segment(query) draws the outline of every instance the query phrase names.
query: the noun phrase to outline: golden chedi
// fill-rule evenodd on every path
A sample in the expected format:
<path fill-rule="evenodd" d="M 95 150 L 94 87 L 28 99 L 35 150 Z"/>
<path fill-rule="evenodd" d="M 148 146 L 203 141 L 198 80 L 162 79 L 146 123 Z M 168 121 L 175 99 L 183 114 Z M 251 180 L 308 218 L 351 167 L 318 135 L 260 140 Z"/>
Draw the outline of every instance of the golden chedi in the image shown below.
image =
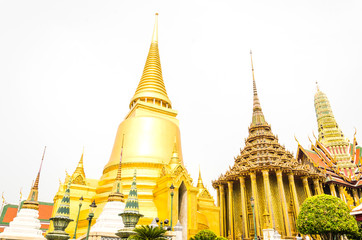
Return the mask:
<path fill-rule="evenodd" d="M 296 236 L 295 224 L 300 205 L 306 198 L 314 194 L 322 194 L 321 183 L 324 179 L 324 175 L 318 171 L 310 161 L 297 161 L 290 152 L 278 143 L 278 137 L 273 134 L 270 126 L 266 121 L 258 97 L 254 75 L 253 63 L 251 60 L 252 65 L 253 85 L 253 109 L 252 120 L 249 130 L 249 135 L 245 141 L 245 147 L 235 159 L 235 163 L 228 171 L 213 182 L 213 186 L 218 192 L 218 204 L 220 208 L 220 223 L 221 235 L 233 239 L 249 239 L 254 238 L 255 230 L 257 236 L 263 237 L 263 230 L 277 230 L 283 239 L 292 238 Z M 251 196 L 254 200 L 255 226 L 253 219 L 253 211 L 251 203 Z"/>
<path fill-rule="evenodd" d="M 103 173 L 99 181 L 85 178 L 82 162 L 72 177 L 76 181 L 71 190 L 72 195 L 71 218 L 76 219 L 79 203 L 78 199 L 83 195 L 84 201 L 80 216 L 77 236 L 86 233 L 87 223 L 88 206 L 93 198 L 98 206 L 95 215 L 95 219 L 99 216 L 111 193 L 116 178 L 122 150 L 121 177 L 121 190 L 126 200 L 132 182 L 134 169 L 137 169 L 137 183 L 140 213 L 144 215 L 137 224 L 150 224 L 155 217 L 162 219 L 171 219 L 171 205 L 170 188 L 171 184 L 175 185 L 173 202 L 172 220 L 174 227 L 179 219 L 183 227 L 184 237 L 188 238 L 202 229 L 208 228 L 219 234 L 219 208 L 215 206 L 214 201 L 207 189 L 193 186 L 193 181 L 184 166 L 183 161 L 179 125 L 176 111 L 172 109 L 172 104 L 167 94 L 162 75 L 158 44 L 158 36 L 157 13 L 151 44 L 142 76 L 136 91 L 129 104 L 130 110 L 123 122 L 119 125 L 110 159 L 103 169 Z M 61 187 L 54 200 L 56 209 L 65 187 Z M 66 231 L 74 231 L 75 223 L 72 223 Z"/>

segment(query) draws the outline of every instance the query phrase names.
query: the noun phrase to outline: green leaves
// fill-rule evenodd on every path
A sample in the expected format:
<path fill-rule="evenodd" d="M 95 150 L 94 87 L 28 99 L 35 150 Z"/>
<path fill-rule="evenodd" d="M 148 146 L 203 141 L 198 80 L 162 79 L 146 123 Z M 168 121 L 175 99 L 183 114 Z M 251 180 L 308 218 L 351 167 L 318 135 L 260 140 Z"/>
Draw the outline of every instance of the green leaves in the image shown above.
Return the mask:
<path fill-rule="evenodd" d="M 218 239 L 222 240 L 223 239 L 218 238 L 216 234 L 210 230 L 202 230 L 198 232 L 194 237 L 190 238 L 190 240 L 214 240 Z"/>
<path fill-rule="evenodd" d="M 143 225 L 134 229 L 134 232 L 136 232 L 136 235 L 133 235 L 128 238 L 130 240 L 165 240 L 165 234 L 166 230 L 160 227 L 155 227 L 147 225 Z"/>
<path fill-rule="evenodd" d="M 336 197 L 329 195 L 316 195 L 305 200 L 302 206 L 298 217 L 296 226 L 298 231 L 302 234 L 317 234 L 321 235 L 324 240 L 325 236 L 327 240 L 331 235 L 347 234 L 358 232 L 358 228 L 356 220 L 351 216 L 347 205 L 343 201 Z"/>

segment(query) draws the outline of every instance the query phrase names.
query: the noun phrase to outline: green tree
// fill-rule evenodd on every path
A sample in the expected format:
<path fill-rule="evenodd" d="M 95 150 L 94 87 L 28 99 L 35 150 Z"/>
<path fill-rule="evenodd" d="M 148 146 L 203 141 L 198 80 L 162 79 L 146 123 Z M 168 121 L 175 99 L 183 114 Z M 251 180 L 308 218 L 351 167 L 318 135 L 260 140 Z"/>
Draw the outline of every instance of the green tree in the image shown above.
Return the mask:
<path fill-rule="evenodd" d="M 131 240 L 164 240 L 166 239 L 165 234 L 166 230 L 160 227 L 155 227 L 146 225 L 142 225 L 142 226 L 135 228 L 134 231 L 136 234 L 129 237 L 128 239 Z"/>
<path fill-rule="evenodd" d="M 190 238 L 190 240 L 215 240 L 217 237 L 217 235 L 213 232 L 210 230 L 204 229 L 206 230 L 202 230 L 198 232 L 195 236 Z"/>
<path fill-rule="evenodd" d="M 316 239 L 315 235 L 319 235 L 324 240 L 333 240 L 340 239 L 340 236 L 346 234 L 355 234 L 358 230 L 357 222 L 350 214 L 349 208 L 343 201 L 336 197 L 324 194 L 322 195 L 316 195 L 305 200 L 301 207 L 301 209 L 297 219 L 297 230 L 302 234 L 308 234 Z"/>

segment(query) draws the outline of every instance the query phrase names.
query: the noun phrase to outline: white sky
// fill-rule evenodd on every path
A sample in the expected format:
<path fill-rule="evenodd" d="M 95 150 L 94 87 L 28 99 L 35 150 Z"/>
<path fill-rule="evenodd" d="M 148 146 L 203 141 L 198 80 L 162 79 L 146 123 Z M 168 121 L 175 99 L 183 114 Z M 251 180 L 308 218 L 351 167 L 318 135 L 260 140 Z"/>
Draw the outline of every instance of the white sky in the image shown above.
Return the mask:
<path fill-rule="evenodd" d="M 135 1 L 7 1 L 1 0 L 0 7 L 0 188 L 8 202 L 17 203 L 21 187 L 25 198 L 37 173 L 44 145 L 48 145 L 40 182 L 40 201 L 51 201 L 58 188 L 58 178 L 64 180 L 66 168 L 72 174 L 85 145 L 85 169 L 87 177 L 98 179 L 109 158 L 118 125 L 129 111 L 128 106 L 140 79 L 151 40 L 155 12 L 159 12 L 159 46 L 164 80 L 169 97 L 179 115 L 184 161 L 196 185 L 200 163 L 205 184 L 212 193 L 211 181 L 227 170 L 244 144 L 252 112 L 252 82 L 249 49 L 253 49 L 254 66 L 259 96 L 265 117 L 288 150 L 296 152 L 295 134 L 304 147 L 310 147 L 308 137 L 317 132 L 313 101 L 316 80 L 329 98 L 336 119 L 346 136 L 352 140 L 355 126 L 358 130 L 357 137 L 362 141 L 361 81 L 362 71 L 362 1 L 305 0 L 301 1 L 262 0 L 207 0 L 157 1 L 153 0 Z"/>

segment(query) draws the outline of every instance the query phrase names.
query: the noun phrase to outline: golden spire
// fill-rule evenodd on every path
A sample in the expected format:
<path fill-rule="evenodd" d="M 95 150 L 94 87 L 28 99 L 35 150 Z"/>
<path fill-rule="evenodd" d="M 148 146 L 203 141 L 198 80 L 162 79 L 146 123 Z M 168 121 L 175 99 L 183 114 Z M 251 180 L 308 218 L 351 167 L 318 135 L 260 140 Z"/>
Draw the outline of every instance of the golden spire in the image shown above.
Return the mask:
<path fill-rule="evenodd" d="M 84 166 L 83 162 L 84 154 L 84 146 L 83 149 L 81 157 L 75 170 L 73 174 L 72 175 L 73 182 L 77 176 L 81 175 L 84 181 L 85 177 Z"/>
<path fill-rule="evenodd" d="M 253 62 L 252 56 L 252 52 L 250 49 L 251 64 L 252 68 L 253 84 L 253 108 L 252 125 L 266 124 L 265 120 L 261 107 L 257 92 L 256 84 L 255 80 Z"/>
<path fill-rule="evenodd" d="M 204 187 L 201 175 L 201 171 L 200 166 L 199 164 L 199 174 L 197 186 L 199 189 L 203 189 Z"/>
<path fill-rule="evenodd" d="M 317 87 L 317 91 L 315 95 L 314 100 L 315 109 L 318 125 L 318 141 L 325 145 L 326 147 L 335 146 L 348 146 L 349 144 L 340 128 L 338 126 L 331 108 L 330 103 L 326 95 L 321 91 Z"/>
<path fill-rule="evenodd" d="M 121 171 L 122 157 L 123 153 L 124 139 L 124 135 L 123 133 L 122 142 L 120 157 L 120 160 L 117 172 L 116 181 L 121 181 Z"/>
<path fill-rule="evenodd" d="M 108 199 L 109 203 L 111 201 L 119 201 L 124 202 L 124 196 L 121 192 L 122 188 L 121 179 L 121 175 L 122 159 L 123 153 L 124 139 L 124 135 L 123 133 L 122 142 L 120 157 L 120 161 L 118 167 L 117 174 L 113 187 L 112 193 L 109 195 Z"/>
<path fill-rule="evenodd" d="M 167 95 L 167 94 L 163 80 L 160 60 L 158 46 L 158 13 L 156 13 L 156 17 L 152 39 L 150 48 L 141 79 L 134 95 L 130 102 L 130 109 L 134 102 L 138 100 L 145 101 L 166 107 L 167 106 L 171 109 L 171 102 Z"/>
<path fill-rule="evenodd" d="M 32 186 L 31 190 L 27 199 L 24 203 L 22 208 L 34 209 L 38 210 L 39 205 L 38 202 L 38 190 L 40 175 L 44 158 L 46 149 L 46 145 L 45 147 L 43 153 L 39 170 L 35 181 Z"/>

